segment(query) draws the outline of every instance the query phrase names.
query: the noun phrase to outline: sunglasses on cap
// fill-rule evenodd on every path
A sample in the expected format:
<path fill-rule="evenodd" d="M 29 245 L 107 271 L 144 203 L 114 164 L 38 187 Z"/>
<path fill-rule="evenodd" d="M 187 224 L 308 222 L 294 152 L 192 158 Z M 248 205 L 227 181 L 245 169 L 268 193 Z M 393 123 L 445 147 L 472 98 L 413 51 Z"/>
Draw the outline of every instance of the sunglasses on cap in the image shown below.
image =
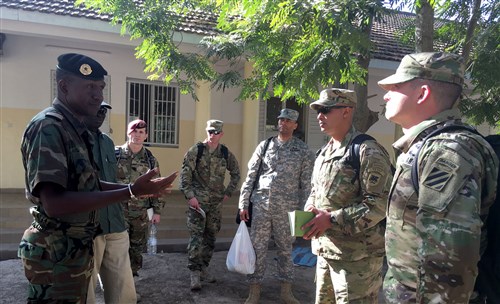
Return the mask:
<path fill-rule="evenodd" d="M 317 113 L 325 115 L 331 112 L 331 110 L 335 109 L 348 108 L 352 108 L 352 106 L 330 106 L 328 107 L 321 107 L 317 109 Z"/>
<path fill-rule="evenodd" d="M 221 131 L 213 130 L 209 130 L 208 132 L 209 134 L 218 135 L 222 132 Z"/>

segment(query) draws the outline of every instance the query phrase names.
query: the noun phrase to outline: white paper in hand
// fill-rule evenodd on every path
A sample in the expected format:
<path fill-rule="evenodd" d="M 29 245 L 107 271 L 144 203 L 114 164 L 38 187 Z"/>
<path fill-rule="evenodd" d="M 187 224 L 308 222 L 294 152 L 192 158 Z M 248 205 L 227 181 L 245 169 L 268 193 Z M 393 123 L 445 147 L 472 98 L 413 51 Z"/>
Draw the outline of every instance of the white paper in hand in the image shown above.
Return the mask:
<path fill-rule="evenodd" d="M 227 257 L 226 261 L 226 265 L 229 271 L 236 272 L 243 274 L 250 274 L 254 273 L 255 269 L 255 262 L 256 258 L 254 249 L 249 236 L 248 229 L 244 221 L 241 221 L 238 229 L 230 247 Z"/>

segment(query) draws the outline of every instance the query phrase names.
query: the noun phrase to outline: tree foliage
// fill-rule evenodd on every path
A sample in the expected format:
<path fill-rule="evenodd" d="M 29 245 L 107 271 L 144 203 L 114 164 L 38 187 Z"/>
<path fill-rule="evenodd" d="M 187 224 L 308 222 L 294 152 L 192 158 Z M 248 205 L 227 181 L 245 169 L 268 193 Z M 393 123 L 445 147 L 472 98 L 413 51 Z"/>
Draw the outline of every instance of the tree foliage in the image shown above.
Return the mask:
<path fill-rule="evenodd" d="M 369 37 L 373 20 L 382 16 L 385 10 L 380 0 L 318 0 L 174 0 L 170 1 L 148 0 L 77 0 L 78 5 L 82 3 L 97 10 L 102 14 L 113 15 L 113 23 L 122 25 L 122 32 L 142 41 L 136 49 L 136 56 L 144 62 L 146 72 L 151 73 L 151 79 L 164 79 L 167 83 L 173 80 L 178 83 L 183 94 L 190 94 L 197 100 L 196 89 L 198 81 L 209 81 L 213 88 L 220 89 L 236 86 L 241 88 L 238 100 L 266 100 L 274 96 L 286 100 L 293 98 L 300 103 L 308 103 L 317 98 L 322 87 L 343 86 L 353 82 L 360 98 L 356 127 L 364 131 L 378 119 L 376 113 L 371 112 L 366 105 L 368 69 L 371 45 Z M 500 38 L 498 22 L 499 4 L 494 0 L 489 0 L 482 4 L 480 0 L 394 0 L 389 2 L 397 7 L 412 5 L 417 11 L 429 6 L 437 11 L 439 18 L 453 18 L 453 22 L 446 23 L 430 37 L 439 41 L 433 44 L 452 52 L 470 51 L 467 70 L 472 79 L 473 91 L 462 103 L 462 111 L 477 122 L 487 121 L 491 123 L 498 122 L 500 110 L 499 97 L 500 62 L 498 42 Z M 186 49 L 177 35 L 186 17 L 195 12 L 213 21 L 216 31 L 202 38 L 196 49 Z M 252 75 L 244 75 L 241 65 L 249 61 L 253 67 Z M 229 68 L 221 71 L 214 68 L 217 62 L 222 62 Z M 478 1 L 480 13 L 476 23 L 473 18 Z M 428 22 L 425 16 L 421 24 Z"/>
<path fill-rule="evenodd" d="M 429 1 L 429 3 L 436 12 L 437 20 L 433 37 L 434 50 L 442 50 L 463 55 L 466 65 L 466 75 L 470 80 L 470 85 L 465 92 L 460 103 L 461 112 L 469 118 L 472 123 L 479 124 L 485 122 L 489 124 L 500 126 L 500 30 L 499 20 L 500 10 L 500 3 L 496 0 L 448 0 L 444 1 Z M 390 3 L 396 7 L 409 6 L 418 13 L 420 8 L 425 0 L 397 0 Z M 418 23 L 414 28 L 408 28 L 407 32 L 413 30 L 418 34 Z M 423 23 L 428 24 L 434 21 L 424 18 Z M 416 49 L 420 48 L 418 39 L 415 39 Z M 406 34 L 406 39 L 410 36 Z"/>
<path fill-rule="evenodd" d="M 380 16 L 384 9 L 380 0 L 305 1 L 301 0 L 271 1 L 261 0 L 190 0 L 186 1 L 124 0 L 78 0 L 77 4 L 83 3 L 89 7 L 96 9 L 102 14 L 112 14 L 114 24 L 121 24 L 122 32 L 142 40 L 136 51 L 137 58 L 144 60 L 146 72 L 151 73 L 153 79 L 175 80 L 181 87 L 182 93 L 191 93 L 196 100 L 195 89 L 198 81 L 210 81 L 213 87 L 219 89 L 235 86 L 242 88 L 237 100 L 266 100 L 273 96 L 284 100 L 293 99 L 300 103 L 308 103 L 317 98 L 321 88 L 334 85 L 341 86 L 353 83 L 360 85 L 361 96 L 366 95 L 367 70 L 371 45 L 369 35 L 372 19 Z M 200 42 L 197 51 L 181 50 L 181 42 L 175 40 L 175 33 L 183 18 L 194 11 L 204 11 L 208 17 L 216 18 L 217 33 L 205 36 Z M 243 75 L 241 64 L 248 61 L 253 65 L 252 75 Z M 230 68 L 224 71 L 216 71 L 213 63 L 222 61 Z M 376 116 L 368 110 L 365 99 L 361 102 L 363 115 Z M 369 125 L 360 129 L 366 130 Z"/>

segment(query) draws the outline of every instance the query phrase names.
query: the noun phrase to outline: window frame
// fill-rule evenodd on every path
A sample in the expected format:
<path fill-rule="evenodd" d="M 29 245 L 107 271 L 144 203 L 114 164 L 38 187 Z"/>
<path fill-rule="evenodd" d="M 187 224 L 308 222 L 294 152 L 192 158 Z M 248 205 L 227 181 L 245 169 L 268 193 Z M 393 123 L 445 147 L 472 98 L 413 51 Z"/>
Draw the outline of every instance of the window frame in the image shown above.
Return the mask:
<path fill-rule="evenodd" d="M 158 147 L 175 148 L 179 148 L 179 143 L 180 107 L 180 87 L 175 83 L 171 83 L 167 85 L 160 81 L 153 81 L 142 79 L 126 77 L 126 121 L 125 130 L 129 122 L 136 119 L 141 119 L 147 122 L 148 137 L 144 144 L 148 146 Z M 161 123 L 157 118 L 163 116 L 156 113 L 154 102 L 165 102 L 165 111 L 174 113 L 166 114 L 167 121 L 169 117 L 174 119 L 173 126 L 175 130 L 169 130 L 167 129 L 161 130 L 158 132 L 171 132 L 171 136 L 173 137 L 173 141 L 169 142 L 155 142 L 154 139 L 155 134 L 158 130 L 154 127 L 154 123 Z M 144 105 L 145 100 L 136 102 L 143 103 L 139 107 L 143 107 L 144 111 L 149 112 L 148 117 L 139 117 L 132 112 L 131 105 L 131 85 L 141 85 L 148 88 L 149 93 L 143 93 L 143 98 L 147 98 L 148 105 Z M 159 89 L 168 91 L 163 93 L 174 99 L 172 100 L 155 100 L 155 90 Z M 174 109 L 173 111 L 169 110 L 169 103 L 173 105 Z M 171 94 L 167 92 L 171 89 L 175 91 Z M 164 135 L 159 134 L 159 136 L 164 136 L 168 137 L 168 134 Z M 129 139 L 125 133 L 125 140 Z M 161 94 L 159 90 L 157 94 Z"/>

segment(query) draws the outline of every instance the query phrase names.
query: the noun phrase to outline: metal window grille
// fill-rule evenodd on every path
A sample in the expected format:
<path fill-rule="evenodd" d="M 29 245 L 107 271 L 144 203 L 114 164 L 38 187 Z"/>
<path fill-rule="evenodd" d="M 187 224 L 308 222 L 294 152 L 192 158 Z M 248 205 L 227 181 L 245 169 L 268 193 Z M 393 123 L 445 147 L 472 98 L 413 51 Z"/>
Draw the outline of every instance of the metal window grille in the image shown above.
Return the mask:
<path fill-rule="evenodd" d="M 175 86 L 165 86 L 159 83 L 137 80 L 127 80 L 128 122 L 137 119 L 143 119 L 148 125 L 148 143 L 150 144 L 167 146 L 178 145 L 179 88 Z"/>

